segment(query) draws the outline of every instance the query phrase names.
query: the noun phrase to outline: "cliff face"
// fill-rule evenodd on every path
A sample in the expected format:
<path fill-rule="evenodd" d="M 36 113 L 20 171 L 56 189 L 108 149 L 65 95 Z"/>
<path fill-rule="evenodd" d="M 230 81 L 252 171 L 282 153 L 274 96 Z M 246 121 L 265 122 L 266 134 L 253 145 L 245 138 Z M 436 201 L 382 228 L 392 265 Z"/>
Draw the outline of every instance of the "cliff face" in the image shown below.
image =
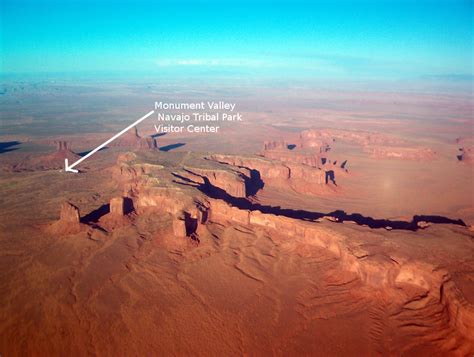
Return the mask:
<path fill-rule="evenodd" d="M 210 200 L 210 216 L 212 220 L 224 225 L 241 225 L 262 228 L 274 237 L 279 236 L 283 240 L 299 241 L 322 248 L 331 252 L 341 263 L 345 270 L 356 274 L 366 284 L 371 286 L 378 291 L 383 292 L 399 303 L 409 306 L 411 313 L 411 317 L 405 316 L 414 324 L 437 324 L 440 330 L 454 330 L 460 333 L 470 341 L 474 343 L 474 337 L 471 332 L 474 328 L 474 306 L 465 300 L 457 287 L 452 281 L 448 272 L 443 270 L 439 270 L 436 265 L 411 259 L 406 256 L 396 247 L 381 252 L 378 244 L 368 244 L 366 237 L 355 235 L 347 235 L 338 233 L 327 225 L 301 221 L 256 211 L 243 210 L 230 206 L 222 201 Z M 384 238 L 373 236 L 374 242 Z"/>
<path fill-rule="evenodd" d="M 248 181 L 249 177 L 237 171 L 215 170 L 195 168 L 186 168 L 186 171 L 191 175 L 192 179 L 196 180 L 203 184 L 207 181 L 214 186 L 221 188 L 229 194 L 234 197 L 246 197 L 246 178 Z"/>
<path fill-rule="evenodd" d="M 305 154 L 298 152 L 291 151 L 287 150 L 266 150 L 261 153 L 261 155 L 268 159 L 275 160 L 292 163 L 302 164 L 318 168 L 322 163 L 322 156 L 318 154 L 312 153 Z"/>
<path fill-rule="evenodd" d="M 322 160 L 326 158 L 326 154 L 330 149 L 329 143 L 326 139 L 322 139 L 314 133 L 310 131 L 305 131 L 300 134 L 300 140 L 293 144 L 288 144 L 284 141 L 268 141 L 264 142 L 263 149 L 260 155 L 269 159 L 278 161 L 302 164 L 318 168 L 323 164 Z"/>
<path fill-rule="evenodd" d="M 337 190 L 336 181 L 336 172 L 337 168 L 333 165 L 321 165 L 321 167 L 315 167 L 295 162 L 286 162 L 256 157 L 245 157 L 226 155 L 210 155 L 208 159 L 229 165 L 234 168 L 250 170 L 256 171 L 265 185 L 291 189 L 299 193 L 316 195 L 334 192 Z"/>
<path fill-rule="evenodd" d="M 208 155 L 208 159 L 221 163 L 233 166 L 237 168 L 252 169 L 257 170 L 260 174 L 263 180 L 275 179 L 277 178 L 282 179 L 286 179 L 290 178 L 290 169 L 284 165 L 278 162 L 273 161 L 262 158 L 227 155 L 214 154 L 209 156 Z"/>

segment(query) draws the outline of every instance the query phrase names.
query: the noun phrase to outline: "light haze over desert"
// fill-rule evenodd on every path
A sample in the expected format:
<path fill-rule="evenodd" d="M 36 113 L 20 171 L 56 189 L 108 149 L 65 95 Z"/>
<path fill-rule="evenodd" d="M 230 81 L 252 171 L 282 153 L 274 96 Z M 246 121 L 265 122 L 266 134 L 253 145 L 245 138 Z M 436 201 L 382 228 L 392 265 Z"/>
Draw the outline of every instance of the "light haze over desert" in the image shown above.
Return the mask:
<path fill-rule="evenodd" d="M 225 8 L 221 2 L 151 2 L 65 1 L 7 1 L 2 6 L 0 160 L 0 356 L 169 356 L 472 356 L 474 352 L 474 137 L 472 57 L 472 3 L 463 1 L 383 2 L 233 2 Z"/>

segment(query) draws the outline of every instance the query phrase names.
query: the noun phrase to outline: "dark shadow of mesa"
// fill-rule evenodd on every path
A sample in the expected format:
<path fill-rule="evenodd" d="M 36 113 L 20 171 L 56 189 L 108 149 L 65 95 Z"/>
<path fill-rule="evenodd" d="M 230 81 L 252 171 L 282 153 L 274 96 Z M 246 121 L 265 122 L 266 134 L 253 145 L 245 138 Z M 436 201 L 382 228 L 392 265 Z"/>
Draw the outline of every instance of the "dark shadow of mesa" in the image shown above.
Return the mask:
<path fill-rule="evenodd" d="M 82 157 L 90 153 L 93 150 L 87 150 L 89 151 L 85 151 L 77 153 L 77 155 L 81 156 Z M 98 151 L 98 152 L 103 151 L 107 149 L 108 149 L 108 147 L 104 147 L 99 150 Z"/>
<path fill-rule="evenodd" d="M 6 153 L 12 151 L 20 149 L 18 148 L 20 147 L 16 147 L 22 143 L 18 141 L 9 141 L 7 142 L 0 142 L 0 154 Z"/>
<path fill-rule="evenodd" d="M 252 211 L 260 211 L 263 213 L 276 215 L 304 221 L 315 221 L 324 217 L 328 217 L 339 223 L 346 221 L 352 221 L 359 225 L 365 225 L 373 229 L 379 228 L 383 228 L 391 230 L 403 230 L 416 231 L 419 229 L 418 222 L 425 222 L 433 224 L 452 224 L 462 226 L 466 226 L 465 222 L 460 219 L 456 220 L 441 216 L 429 215 L 415 215 L 411 222 L 385 219 L 377 219 L 357 213 L 349 214 L 342 210 L 337 210 L 329 213 L 315 212 L 304 210 L 285 209 L 278 206 L 269 206 L 251 202 L 246 198 L 241 198 L 232 196 L 222 189 L 211 184 L 206 176 L 201 176 L 204 181 L 204 184 L 197 183 L 187 178 L 174 173 L 173 175 L 181 181 L 174 181 L 183 185 L 187 185 L 195 187 L 210 198 L 223 200 L 232 206 L 240 209 Z M 249 193 L 256 193 L 255 188 Z"/>
<path fill-rule="evenodd" d="M 161 147 L 158 149 L 161 151 L 167 152 L 172 150 L 176 149 L 185 145 L 185 143 L 174 143 L 176 144 L 172 144 Z"/>

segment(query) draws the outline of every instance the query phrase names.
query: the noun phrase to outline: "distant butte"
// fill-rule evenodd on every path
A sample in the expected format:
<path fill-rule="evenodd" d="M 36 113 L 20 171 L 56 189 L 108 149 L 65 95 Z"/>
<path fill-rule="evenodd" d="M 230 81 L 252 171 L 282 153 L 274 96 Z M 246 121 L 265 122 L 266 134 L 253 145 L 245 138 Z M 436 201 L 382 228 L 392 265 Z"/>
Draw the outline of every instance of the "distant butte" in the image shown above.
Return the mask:
<path fill-rule="evenodd" d="M 122 136 L 117 139 L 110 144 L 111 147 L 123 147 L 135 149 L 148 149 L 153 150 L 158 149 L 156 138 L 150 137 L 145 138 L 140 136 L 137 127 L 134 127 L 131 129 Z"/>
<path fill-rule="evenodd" d="M 462 162 L 466 164 L 474 164 L 474 137 L 460 137 L 456 139 L 456 142 L 459 146 L 459 151 L 457 155 L 457 159 Z"/>
<path fill-rule="evenodd" d="M 61 140 L 53 142 L 56 146 L 56 151 L 52 153 L 43 155 L 30 155 L 28 156 L 17 164 L 12 165 L 11 170 L 15 172 L 22 171 L 40 171 L 62 169 L 64 166 L 64 160 L 67 158 L 69 162 L 73 162 L 81 157 L 70 149 L 70 145 L 67 141 Z"/>

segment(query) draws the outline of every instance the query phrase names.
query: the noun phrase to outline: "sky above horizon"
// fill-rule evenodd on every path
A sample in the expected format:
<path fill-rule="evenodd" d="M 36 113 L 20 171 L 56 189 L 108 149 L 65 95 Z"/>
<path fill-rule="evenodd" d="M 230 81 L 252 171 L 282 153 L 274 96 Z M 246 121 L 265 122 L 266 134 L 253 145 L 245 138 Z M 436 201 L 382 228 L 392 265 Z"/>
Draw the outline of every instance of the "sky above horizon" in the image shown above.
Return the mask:
<path fill-rule="evenodd" d="M 234 1 L 140 1 L 2 0 L 1 17 L 1 74 L 24 73 L 109 71 L 126 72 L 226 74 L 279 77 L 303 77 L 363 79 L 389 79 L 435 77 L 471 81 L 473 65 L 472 0 L 433 1 Z"/>

